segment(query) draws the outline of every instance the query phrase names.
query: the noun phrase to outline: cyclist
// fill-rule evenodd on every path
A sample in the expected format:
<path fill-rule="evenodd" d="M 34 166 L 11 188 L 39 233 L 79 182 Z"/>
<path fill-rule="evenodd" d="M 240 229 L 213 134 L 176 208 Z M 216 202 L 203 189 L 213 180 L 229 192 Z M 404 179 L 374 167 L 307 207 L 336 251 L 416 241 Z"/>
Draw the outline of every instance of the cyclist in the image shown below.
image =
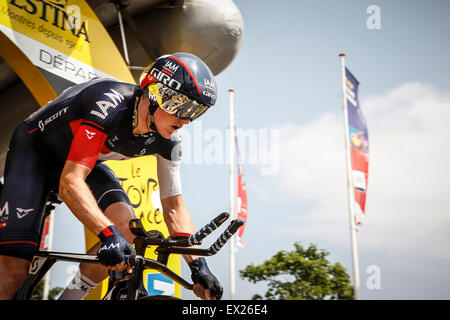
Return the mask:
<path fill-rule="evenodd" d="M 113 159 L 118 160 L 153 154 L 157 156 L 157 170 L 160 186 L 160 192 L 165 221 L 171 234 L 176 232 L 195 233 L 191 217 L 185 206 L 182 195 L 179 169 L 181 152 L 180 139 L 177 130 L 200 116 L 215 104 L 217 92 L 214 77 L 206 64 L 196 56 L 186 53 L 175 53 L 162 56 L 144 70 L 140 79 L 140 86 L 99 78 L 68 88 L 55 99 L 23 121 L 16 129 L 10 141 L 4 173 L 5 179 L 0 201 L 0 299 L 10 299 L 21 285 L 39 243 L 43 208 L 49 191 L 56 190 L 72 212 L 89 230 L 98 235 L 100 241 L 87 253 L 96 254 L 103 265 L 82 264 L 73 282 L 83 285 L 68 286 L 62 295 L 61 299 L 82 299 L 99 283 L 106 278 L 108 269 L 130 271 L 130 267 L 125 265 L 124 255 L 131 253 L 133 236 L 128 227 L 128 221 L 135 216 L 129 200 L 115 175 L 102 161 Z M 221 298 L 222 286 L 209 269 L 204 258 L 185 255 L 184 258 L 191 268 L 195 294 L 203 299 Z"/>

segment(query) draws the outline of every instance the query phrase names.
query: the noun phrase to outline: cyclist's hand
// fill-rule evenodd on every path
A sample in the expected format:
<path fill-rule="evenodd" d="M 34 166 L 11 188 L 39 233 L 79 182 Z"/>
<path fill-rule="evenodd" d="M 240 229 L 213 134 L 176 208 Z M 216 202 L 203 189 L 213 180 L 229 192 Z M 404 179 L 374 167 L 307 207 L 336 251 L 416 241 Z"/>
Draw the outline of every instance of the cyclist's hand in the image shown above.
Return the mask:
<path fill-rule="evenodd" d="M 131 244 L 125 239 L 117 227 L 113 225 L 107 227 L 100 232 L 98 236 L 101 241 L 101 245 L 97 253 L 98 258 L 103 265 L 110 267 L 115 267 L 111 269 L 120 271 L 124 270 L 126 266 L 124 262 L 124 256 L 127 255 L 134 254 L 135 251 Z"/>
<path fill-rule="evenodd" d="M 191 276 L 194 283 L 194 293 L 201 298 L 204 299 L 220 300 L 223 293 L 223 289 L 216 277 L 212 274 L 207 265 L 205 258 L 201 257 L 196 259 L 191 262 L 190 267 L 192 274 Z"/>

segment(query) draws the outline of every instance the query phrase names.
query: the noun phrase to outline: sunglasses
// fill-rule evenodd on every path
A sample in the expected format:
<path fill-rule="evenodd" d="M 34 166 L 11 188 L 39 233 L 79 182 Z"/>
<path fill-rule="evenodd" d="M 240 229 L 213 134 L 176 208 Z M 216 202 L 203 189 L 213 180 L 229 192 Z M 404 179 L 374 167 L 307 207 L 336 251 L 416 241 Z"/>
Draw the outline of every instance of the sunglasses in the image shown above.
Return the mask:
<path fill-rule="evenodd" d="M 161 98 L 162 103 L 160 107 L 168 113 L 176 116 L 183 119 L 188 119 L 192 121 L 196 119 L 202 115 L 208 110 L 209 106 L 198 102 L 190 98 L 189 97 L 171 89 L 164 85 L 158 83 L 158 90 Z"/>

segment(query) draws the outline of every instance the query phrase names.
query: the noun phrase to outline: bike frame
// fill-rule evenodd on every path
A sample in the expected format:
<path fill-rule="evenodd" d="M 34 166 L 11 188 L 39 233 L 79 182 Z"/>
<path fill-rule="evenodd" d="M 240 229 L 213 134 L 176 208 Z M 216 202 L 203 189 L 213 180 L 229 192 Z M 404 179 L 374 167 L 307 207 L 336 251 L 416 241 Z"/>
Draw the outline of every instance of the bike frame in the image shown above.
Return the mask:
<path fill-rule="evenodd" d="M 191 248 L 194 245 L 200 245 L 203 239 L 229 218 L 229 213 L 222 213 L 212 221 L 193 235 L 182 235 L 176 234 L 165 238 L 161 232 L 155 230 L 145 231 L 144 227 L 139 219 L 131 219 L 129 225 L 130 229 L 136 237 L 133 242 L 136 251 L 136 255 L 125 256 L 125 262 L 133 267 L 133 272 L 123 279 L 116 280 L 116 284 L 127 282 L 128 286 L 127 291 L 127 299 L 135 300 L 146 294 L 143 288 L 142 276 L 145 269 L 150 269 L 157 270 L 190 291 L 194 288 L 192 284 L 168 268 L 167 264 L 170 254 L 190 254 L 200 256 L 210 256 L 216 254 L 221 248 L 233 235 L 245 221 L 241 219 L 233 220 L 223 233 L 209 249 Z M 47 251 L 38 251 L 35 255 L 30 266 L 28 273 L 21 287 L 16 294 L 15 298 L 19 300 L 30 300 L 35 287 L 56 262 L 63 261 L 82 263 L 91 263 L 100 264 L 97 256 L 77 253 L 51 252 Z M 157 246 L 155 250 L 159 256 L 156 260 L 144 258 L 145 250 L 150 246 Z M 115 286 L 108 291 L 106 296 L 114 290 Z"/>
<path fill-rule="evenodd" d="M 83 263 L 81 262 L 92 263 L 100 263 L 96 256 L 83 254 L 58 252 L 38 251 L 33 258 L 29 270 L 21 287 L 16 294 L 15 299 L 20 300 L 30 300 L 34 289 L 39 282 L 53 266 L 57 262 L 62 261 Z"/>

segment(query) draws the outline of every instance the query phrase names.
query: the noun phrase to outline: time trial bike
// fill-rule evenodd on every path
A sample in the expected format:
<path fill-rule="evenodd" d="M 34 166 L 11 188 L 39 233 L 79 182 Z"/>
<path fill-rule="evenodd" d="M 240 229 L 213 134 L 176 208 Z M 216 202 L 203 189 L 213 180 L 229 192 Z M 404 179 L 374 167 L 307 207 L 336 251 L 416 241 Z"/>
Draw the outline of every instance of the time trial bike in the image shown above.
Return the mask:
<path fill-rule="evenodd" d="M 144 286 L 143 275 L 144 270 L 151 269 L 158 271 L 183 287 L 189 290 L 193 290 L 193 284 L 176 273 L 167 266 L 170 254 L 189 254 L 199 256 L 211 256 L 216 254 L 244 223 L 243 219 L 232 220 L 229 225 L 211 246 L 206 249 L 195 247 L 201 245 L 203 239 L 214 231 L 229 218 L 228 212 L 223 212 L 193 235 L 178 233 L 165 237 L 160 231 L 154 230 L 146 231 L 140 219 L 131 219 L 128 226 L 135 236 L 133 244 L 136 254 L 125 256 L 125 262 L 132 266 L 132 273 L 114 271 L 110 272 L 108 291 L 102 300 L 156 300 L 179 299 L 169 295 L 149 295 Z M 101 264 L 96 255 L 91 255 L 76 253 L 56 252 L 40 250 L 35 254 L 26 277 L 21 287 L 14 296 L 16 300 L 30 300 L 35 287 L 56 262 L 61 261 Z M 50 214 L 55 208 L 55 204 L 60 202 L 55 193 L 50 193 L 49 197 L 44 210 L 46 215 Z M 146 258 L 145 253 L 146 249 L 155 246 L 156 259 Z"/>

